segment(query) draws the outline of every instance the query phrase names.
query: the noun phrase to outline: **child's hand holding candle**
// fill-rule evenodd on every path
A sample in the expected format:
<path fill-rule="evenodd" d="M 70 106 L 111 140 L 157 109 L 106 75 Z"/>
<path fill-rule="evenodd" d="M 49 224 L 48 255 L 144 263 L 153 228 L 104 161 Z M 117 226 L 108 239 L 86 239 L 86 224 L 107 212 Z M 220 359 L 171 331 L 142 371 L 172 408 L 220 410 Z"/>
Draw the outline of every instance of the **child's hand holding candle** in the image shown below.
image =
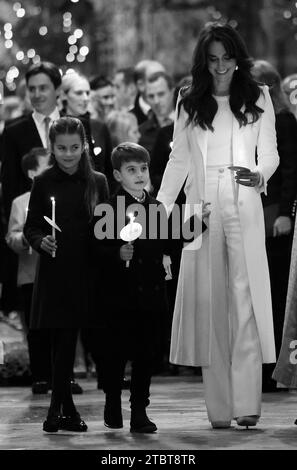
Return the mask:
<path fill-rule="evenodd" d="M 53 257 L 54 257 L 53 252 L 54 254 L 57 248 L 56 240 L 51 236 L 53 235 L 48 235 L 42 239 L 41 243 L 40 248 L 47 252 L 47 253 Z"/>
<path fill-rule="evenodd" d="M 134 248 L 131 242 L 128 243 L 123 245 L 122 245 L 120 249 L 120 258 L 124 261 L 126 261 L 126 267 L 128 267 L 127 264 L 131 260 L 133 256 Z"/>
<path fill-rule="evenodd" d="M 133 256 L 133 247 L 130 243 L 135 240 L 140 236 L 142 232 L 142 227 L 140 223 L 134 222 L 135 218 L 134 213 L 129 213 L 128 216 L 130 220 L 129 224 L 123 227 L 120 233 L 121 239 L 128 242 L 128 244 L 121 246 L 120 253 L 121 259 L 126 260 L 126 267 L 129 267 L 129 263 Z M 124 259 L 121 254 L 124 251 L 123 255 L 126 257 Z M 128 248 L 122 248 L 126 246 Z"/>

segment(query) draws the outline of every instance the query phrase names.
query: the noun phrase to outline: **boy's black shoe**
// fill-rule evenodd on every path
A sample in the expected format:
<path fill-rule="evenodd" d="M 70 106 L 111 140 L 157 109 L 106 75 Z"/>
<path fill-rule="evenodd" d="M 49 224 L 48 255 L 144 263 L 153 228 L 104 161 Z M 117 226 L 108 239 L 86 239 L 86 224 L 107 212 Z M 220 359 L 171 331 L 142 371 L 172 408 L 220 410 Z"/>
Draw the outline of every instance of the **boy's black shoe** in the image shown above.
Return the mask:
<path fill-rule="evenodd" d="M 87 424 L 82 420 L 79 413 L 74 414 L 76 415 L 70 416 L 64 416 L 60 418 L 60 420 L 59 429 L 64 430 L 66 430 L 76 432 L 86 432 L 88 428 Z"/>
<path fill-rule="evenodd" d="M 145 408 L 139 408 L 133 409 L 132 407 L 131 411 L 130 430 L 130 432 L 134 433 L 153 433 L 157 431 L 157 427 L 148 417 L 146 413 Z"/>
<path fill-rule="evenodd" d="M 60 428 L 60 421 L 61 417 L 59 415 L 53 414 L 48 414 L 47 418 L 46 419 L 43 424 L 43 430 L 47 432 L 58 432 L 58 431 Z"/>
<path fill-rule="evenodd" d="M 121 406 L 121 397 L 115 397 L 111 399 L 107 397 L 106 402 L 104 409 L 104 425 L 109 428 L 118 429 L 123 427 L 123 422 Z"/>

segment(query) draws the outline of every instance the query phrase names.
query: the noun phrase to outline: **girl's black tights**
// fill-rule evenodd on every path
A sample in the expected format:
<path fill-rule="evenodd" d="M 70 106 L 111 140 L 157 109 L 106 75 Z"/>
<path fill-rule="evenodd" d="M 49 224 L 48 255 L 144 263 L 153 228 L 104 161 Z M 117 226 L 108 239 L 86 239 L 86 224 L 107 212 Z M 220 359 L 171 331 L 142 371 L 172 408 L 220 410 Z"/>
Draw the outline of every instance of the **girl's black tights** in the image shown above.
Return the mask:
<path fill-rule="evenodd" d="M 72 398 L 71 383 L 78 333 L 78 329 L 64 328 L 51 329 L 51 343 L 52 365 L 52 393 L 49 414 L 62 414 L 68 416 L 74 416 L 76 413 L 76 409 Z"/>

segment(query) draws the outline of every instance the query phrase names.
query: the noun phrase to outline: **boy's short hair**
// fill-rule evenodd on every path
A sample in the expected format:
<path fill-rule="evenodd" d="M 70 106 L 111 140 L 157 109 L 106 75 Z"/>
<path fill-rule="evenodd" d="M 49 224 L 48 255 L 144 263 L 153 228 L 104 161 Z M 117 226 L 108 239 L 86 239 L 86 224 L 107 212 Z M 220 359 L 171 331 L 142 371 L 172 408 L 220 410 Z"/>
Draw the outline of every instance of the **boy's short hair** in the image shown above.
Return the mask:
<path fill-rule="evenodd" d="M 135 161 L 150 164 L 150 156 L 148 151 L 142 146 L 138 144 L 130 142 L 123 142 L 113 149 L 111 156 L 111 160 L 113 169 L 120 171 L 122 165 L 131 161 Z"/>
<path fill-rule="evenodd" d="M 36 147 L 34 148 L 33 148 L 26 154 L 22 157 L 21 164 L 22 169 L 25 176 L 28 176 L 28 171 L 31 170 L 35 170 L 38 168 L 39 164 L 39 159 L 40 157 L 44 157 L 49 155 L 49 150 L 42 147 Z"/>

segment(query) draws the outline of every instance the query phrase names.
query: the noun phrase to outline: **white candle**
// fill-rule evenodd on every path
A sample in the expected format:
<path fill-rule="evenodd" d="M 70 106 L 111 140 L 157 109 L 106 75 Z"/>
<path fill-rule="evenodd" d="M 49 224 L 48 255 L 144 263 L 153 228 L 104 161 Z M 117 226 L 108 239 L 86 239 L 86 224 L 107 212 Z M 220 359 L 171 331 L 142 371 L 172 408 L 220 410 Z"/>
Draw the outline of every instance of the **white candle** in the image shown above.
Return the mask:
<path fill-rule="evenodd" d="M 30 245 L 28 249 L 28 254 L 31 255 L 32 255 L 32 248 Z M 26 215 L 25 222 L 27 220 L 28 212 L 28 205 L 26 208 Z"/>
<path fill-rule="evenodd" d="M 55 223 L 55 198 L 53 197 L 51 197 L 52 207 L 52 221 L 54 225 Z M 52 236 L 55 240 L 55 228 L 56 227 L 52 226 Z M 55 251 L 52 252 L 52 256 L 54 259 L 55 255 Z"/>
<path fill-rule="evenodd" d="M 129 213 L 128 216 L 130 220 L 130 234 L 132 237 L 133 227 L 133 223 L 135 219 L 135 217 L 133 213 Z"/>
<path fill-rule="evenodd" d="M 133 228 L 133 223 L 135 219 L 135 217 L 133 213 L 129 213 L 128 216 L 130 220 L 130 235 L 132 238 Z M 126 262 L 126 266 L 128 269 L 130 262 L 128 259 Z M 131 242 L 128 243 L 131 244 Z"/>

